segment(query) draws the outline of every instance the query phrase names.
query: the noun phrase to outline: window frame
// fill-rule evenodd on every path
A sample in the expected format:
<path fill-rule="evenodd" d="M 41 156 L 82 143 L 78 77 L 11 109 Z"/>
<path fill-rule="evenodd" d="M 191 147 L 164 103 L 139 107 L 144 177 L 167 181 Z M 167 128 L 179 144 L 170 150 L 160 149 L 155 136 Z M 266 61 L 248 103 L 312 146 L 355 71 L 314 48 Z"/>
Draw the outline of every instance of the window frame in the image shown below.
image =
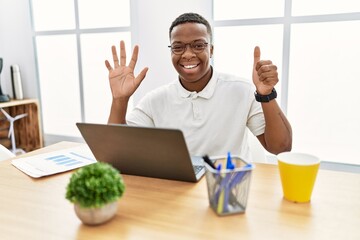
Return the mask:
<path fill-rule="evenodd" d="M 212 25 L 214 29 L 218 27 L 252 26 L 275 24 L 283 24 L 283 42 L 281 72 L 282 79 L 281 80 L 281 93 L 280 106 L 286 116 L 288 109 L 288 104 L 289 96 L 288 98 L 289 86 L 290 56 L 291 32 L 291 28 L 294 24 L 309 23 L 322 23 L 333 22 L 356 21 L 360 20 L 360 12 L 356 12 L 327 14 L 296 16 L 292 16 L 292 0 L 284 0 L 284 14 L 282 17 L 260 18 L 239 19 L 223 20 L 214 20 L 215 13 L 213 8 L 213 21 Z M 342 162 L 324 161 L 329 166 L 337 168 L 344 165 L 350 166 L 359 167 L 360 165 Z M 276 156 L 270 153 L 266 152 L 268 162 L 273 163 L 277 162 Z"/>
<path fill-rule="evenodd" d="M 130 15 L 129 26 L 112 27 L 92 28 L 80 28 L 79 7 L 78 0 L 74 0 L 75 29 L 53 30 L 47 30 L 35 31 L 34 15 L 33 6 L 32 0 L 29 1 L 30 10 L 31 24 L 33 35 L 34 50 L 36 70 L 36 74 L 38 89 L 38 96 L 40 105 L 42 105 L 42 96 L 40 84 L 39 67 L 37 50 L 36 41 L 36 37 L 41 36 L 71 35 L 75 35 L 76 39 L 77 55 L 78 73 L 80 96 L 80 107 L 81 111 L 80 114 L 82 122 L 85 122 L 85 105 L 83 71 L 82 63 L 81 44 L 81 35 L 91 33 L 99 34 L 104 33 L 115 33 L 128 32 L 132 36 L 131 27 L 132 21 L 131 0 L 129 0 L 130 11 Z M 83 139 L 81 137 L 61 135 L 53 134 L 44 132 L 44 137 L 45 145 L 49 145 L 61 141 L 70 141 L 83 142 Z M 42 110 L 40 114 L 43 120 L 43 114 Z M 43 125 L 41 129 L 44 129 Z M 42 125 L 45 123 L 41 123 Z"/>

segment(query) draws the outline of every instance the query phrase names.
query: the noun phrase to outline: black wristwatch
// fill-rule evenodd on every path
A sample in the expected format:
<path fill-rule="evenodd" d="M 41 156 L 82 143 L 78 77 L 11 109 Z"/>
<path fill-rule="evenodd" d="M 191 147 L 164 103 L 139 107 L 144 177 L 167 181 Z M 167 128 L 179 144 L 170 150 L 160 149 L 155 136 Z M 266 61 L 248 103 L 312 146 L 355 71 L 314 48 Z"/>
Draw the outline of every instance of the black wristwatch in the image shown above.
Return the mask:
<path fill-rule="evenodd" d="M 261 102 L 268 102 L 276 98 L 277 97 L 277 93 L 274 87 L 272 91 L 270 94 L 266 95 L 262 95 L 258 94 L 255 90 L 255 93 L 254 93 L 256 101 Z"/>

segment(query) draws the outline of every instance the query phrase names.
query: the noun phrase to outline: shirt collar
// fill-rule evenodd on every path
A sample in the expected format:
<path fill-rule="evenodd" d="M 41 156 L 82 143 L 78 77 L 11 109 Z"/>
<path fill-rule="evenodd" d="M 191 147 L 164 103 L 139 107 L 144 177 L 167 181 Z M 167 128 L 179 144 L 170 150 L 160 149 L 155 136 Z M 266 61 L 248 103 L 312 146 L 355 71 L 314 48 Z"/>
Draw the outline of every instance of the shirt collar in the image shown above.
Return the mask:
<path fill-rule="evenodd" d="M 179 79 L 176 83 L 179 95 L 184 98 L 194 98 L 201 97 L 206 99 L 210 99 L 213 95 L 214 94 L 217 82 L 218 76 L 217 71 L 216 73 L 213 69 L 213 73 L 211 78 L 205 87 L 202 91 L 198 92 L 193 91 L 193 92 L 186 90 L 181 84 Z"/>

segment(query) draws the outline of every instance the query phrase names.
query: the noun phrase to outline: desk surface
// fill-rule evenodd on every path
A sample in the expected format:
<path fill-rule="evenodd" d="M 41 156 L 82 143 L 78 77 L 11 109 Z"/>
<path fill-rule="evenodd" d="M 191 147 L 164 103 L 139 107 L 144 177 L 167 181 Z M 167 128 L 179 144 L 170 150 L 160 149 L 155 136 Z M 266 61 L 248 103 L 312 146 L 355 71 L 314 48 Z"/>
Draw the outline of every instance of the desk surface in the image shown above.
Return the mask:
<path fill-rule="evenodd" d="M 94 227 L 83 225 L 76 216 L 72 204 L 65 199 L 65 191 L 71 172 L 64 173 L 38 179 L 33 179 L 12 166 L 9 160 L 0 162 L 0 239 L 67 239 L 159 239 L 321 239 L 360 239 L 360 174 L 319 170 L 317 181 L 315 186 L 311 203 L 305 204 L 296 204 L 283 199 L 280 180 L 276 165 L 257 164 L 253 173 L 246 213 L 229 216 L 218 217 L 209 206 L 205 178 L 197 183 L 191 183 L 133 176 L 123 175 L 126 185 L 126 191 L 123 197 L 119 201 L 119 208 L 116 217 L 106 224 Z M 27 154 L 32 155 L 75 146 L 80 143 L 62 142 Z"/>

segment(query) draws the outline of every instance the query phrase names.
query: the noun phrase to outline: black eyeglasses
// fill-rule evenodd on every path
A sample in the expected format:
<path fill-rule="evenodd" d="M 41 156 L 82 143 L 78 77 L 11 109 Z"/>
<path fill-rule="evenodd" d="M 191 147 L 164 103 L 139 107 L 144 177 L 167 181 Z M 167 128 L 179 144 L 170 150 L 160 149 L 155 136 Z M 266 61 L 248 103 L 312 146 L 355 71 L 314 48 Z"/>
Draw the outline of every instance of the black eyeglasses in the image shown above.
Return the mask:
<path fill-rule="evenodd" d="M 204 50 L 208 45 L 208 43 L 207 42 L 197 41 L 193 41 L 193 42 L 185 44 L 186 43 L 175 43 L 169 46 L 168 46 L 174 54 L 179 55 L 183 54 L 185 52 L 187 45 L 189 45 L 192 51 L 197 54 L 203 52 Z"/>

